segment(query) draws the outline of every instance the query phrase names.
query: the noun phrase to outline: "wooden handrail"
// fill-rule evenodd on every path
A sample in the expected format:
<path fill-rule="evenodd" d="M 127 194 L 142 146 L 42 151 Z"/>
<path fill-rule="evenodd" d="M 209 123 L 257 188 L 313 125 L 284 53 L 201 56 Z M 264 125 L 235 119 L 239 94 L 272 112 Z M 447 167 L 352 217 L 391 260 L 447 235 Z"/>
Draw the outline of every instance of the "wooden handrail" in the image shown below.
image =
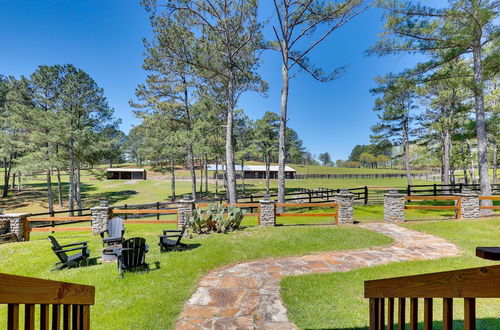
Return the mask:
<path fill-rule="evenodd" d="M 7 304 L 7 322 L 4 326 L 8 329 L 18 329 L 22 322 L 20 315 L 20 305 L 24 305 L 24 327 L 27 329 L 33 329 L 35 325 L 35 320 L 39 319 L 40 329 L 60 329 L 62 321 L 64 330 L 69 328 L 86 330 L 90 329 L 90 306 L 95 304 L 95 288 L 92 286 L 69 283 L 0 273 L 0 304 Z M 35 317 L 35 304 L 39 304 L 39 317 Z M 63 306 L 63 311 L 61 314 L 61 306 Z"/>
<path fill-rule="evenodd" d="M 377 280 L 365 281 L 365 298 L 370 298 L 370 329 L 375 330 L 384 329 L 386 323 L 390 330 L 394 328 L 394 305 L 396 298 L 398 302 L 398 321 L 400 329 L 404 327 L 406 320 L 405 310 L 406 298 L 410 298 L 410 329 L 418 329 L 418 298 L 424 298 L 424 329 L 432 329 L 433 298 L 443 298 L 443 329 L 452 329 L 453 315 L 453 298 L 464 298 L 464 329 L 475 329 L 475 320 L 476 298 L 500 298 L 500 265 L 458 270 Z M 385 316 L 385 301 L 388 305 L 387 312 L 387 324 Z"/>

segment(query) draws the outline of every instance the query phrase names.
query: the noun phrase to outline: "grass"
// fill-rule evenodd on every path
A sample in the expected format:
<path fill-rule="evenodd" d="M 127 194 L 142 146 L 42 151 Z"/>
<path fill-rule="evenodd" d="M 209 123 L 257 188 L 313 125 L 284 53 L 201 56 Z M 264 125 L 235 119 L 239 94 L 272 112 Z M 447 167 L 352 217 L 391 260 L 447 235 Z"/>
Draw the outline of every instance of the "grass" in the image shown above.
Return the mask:
<path fill-rule="evenodd" d="M 228 234 L 215 234 L 198 237 L 185 241 L 190 245 L 190 249 L 183 251 L 160 253 L 157 245 L 157 236 L 165 226 L 153 224 L 127 224 L 126 237 L 145 237 L 151 249 L 146 258 L 152 269 L 150 273 L 126 273 L 124 279 L 119 279 L 116 264 L 101 264 L 60 271 L 51 271 L 57 259 L 50 249 L 48 240 L 44 239 L 48 233 L 34 232 L 30 241 L 0 245 L 0 272 L 92 285 L 96 286 L 96 304 L 92 309 L 92 329 L 148 329 L 171 328 L 184 303 L 194 291 L 199 278 L 208 271 L 222 265 L 253 259 L 307 254 L 312 252 L 359 248 L 392 243 L 390 238 L 353 226 L 320 226 L 288 227 L 284 226 L 271 228 L 248 227 L 243 230 Z M 63 244 L 77 241 L 90 240 L 91 257 L 98 257 L 102 247 L 100 238 L 82 233 L 59 233 L 54 234 Z"/>
<path fill-rule="evenodd" d="M 368 300 L 363 298 L 363 281 L 368 280 L 475 267 L 492 264 L 492 263 L 474 256 L 476 246 L 500 246 L 500 219 L 460 221 L 432 221 L 409 223 L 403 225 L 408 228 L 425 232 L 446 238 L 461 248 L 463 252 L 460 256 L 430 261 L 420 261 L 397 263 L 361 269 L 343 273 L 319 274 L 284 278 L 281 283 L 281 293 L 287 307 L 290 319 L 302 329 L 364 329 L 369 327 L 368 310 Z M 478 329 L 500 329 L 500 300 L 478 299 L 477 305 L 478 319 Z M 455 299 L 455 320 L 454 329 L 463 328 L 463 310 L 462 299 Z M 436 329 L 442 328 L 439 320 L 442 312 L 441 303 L 437 298 L 434 314 L 435 320 L 434 325 Z"/>

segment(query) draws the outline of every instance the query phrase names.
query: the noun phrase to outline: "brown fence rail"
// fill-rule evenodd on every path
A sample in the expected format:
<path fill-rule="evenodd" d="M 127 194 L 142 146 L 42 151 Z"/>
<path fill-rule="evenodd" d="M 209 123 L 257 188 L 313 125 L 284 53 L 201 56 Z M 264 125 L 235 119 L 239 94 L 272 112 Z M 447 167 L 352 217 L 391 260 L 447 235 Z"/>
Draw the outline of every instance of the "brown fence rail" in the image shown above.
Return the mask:
<path fill-rule="evenodd" d="M 306 207 L 310 208 L 314 207 L 329 208 L 334 208 L 334 213 L 312 213 L 314 214 L 306 213 L 287 213 L 289 212 L 281 213 L 276 213 L 276 217 L 324 217 L 333 218 L 333 223 L 338 224 L 338 203 L 276 203 L 276 207 L 285 208 L 291 208 L 289 207 L 298 208 Z"/>
<path fill-rule="evenodd" d="M 364 292 L 365 298 L 369 298 L 370 330 L 384 330 L 387 323 L 387 329 L 394 329 L 395 319 L 395 302 L 397 298 L 397 321 L 399 329 L 405 329 L 406 321 L 406 304 L 408 297 L 410 302 L 410 329 L 418 329 L 418 320 L 419 298 L 424 300 L 424 329 L 432 329 L 433 321 L 433 299 L 443 299 L 442 329 L 453 329 L 453 298 L 464 299 L 464 329 L 469 330 L 475 329 L 476 321 L 476 298 L 500 298 L 500 265 L 486 267 L 474 268 L 443 272 L 377 280 L 365 281 L 365 288 Z"/>
<path fill-rule="evenodd" d="M 71 329 L 86 330 L 90 329 L 90 306 L 95 304 L 95 288 L 91 286 L 62 282 L 5 274 L 0 273 L 0 304 L 7 304 L 7 321 L 5 325 L 7 329 L 11 330 L 18 329 L 24 325 L 25 329 L 35 329 L 35 319 L 39 320 L 39 329 L 45 330 L 52 329 Z M 24 318 L 20 317 L 21 305 L 24 305 Z M 38 317 L 35 314 L 35 305 L 40 305 Z"/>
<path fill-rule="evenodd" d="M 126 217 L 124 221 L 125 223 L 140 224 L 177 224 L 178 220 L 160 220 L 159 217 L 162 214 L 173 214 L 178 215 L 178 209 L 162 209 L 158 208 L 156 209 L 113 209 L 111 216 L 112 218 L 115 214 L 136 215 L 149 215 L 156 214 L 158 220 L 128 220 Z"/>
<path fill-rule="evenodd" d="M 244 209 L 248 208 L 250 211 L 249 213 L 245 213 L 245 217 L 257 217 L 258 219 L 258 224 L 260 224 L 260 204 L 258 203 L 232 203 L 234 204 L 226 203 L 221 203 L 221 205 L 225 207 L 229 206 L 233 206 Z M 212 203 L 196 203 L 196 208 L 206 208 Z M 257 212 L 253 212 L 253 209 L 257 209 Z"/>
<path fill-rule="evenodd" d="M 480 201 L 484 201 L 489 200 L 493 202 L 494 201 L 500 201 L 500 196 L 480 196 L 479 199 Z M 500 210 L 500 205 L 481 205 L 480 208 L 481 209 Z"/>
<path fill-rule="evenodd" d="M 44 232 L 48 231 L 52 232 L 73 231 L 90 231 L 92 230 L 91 226 L 81 227 L 56 227 L 64 224 L 71 223 L 71 224 L 83 222 L 92 222 L 92 216 L 79 216 L 57 217 L 37 217 L 29 216 L 24 223 L 24 240 L 29 241 L 31 232 Z M 30 224 L 39 222 L 43 223 L 42 225 L 34 227 Z"/>
<path fill-rule="evenodd" d="M 404 198 L 408 201 L 423 201 L 434 200 L 438 201 L 447 200 L 451 200 L 456 201 L 455 205 L 449 205 L 451 206 L 443 205 L 405 205 L 405 209 L 414 209 L 445 210 L 455 210 L 455 218 L 460 220 L 461 216 L 461 204 L 462 202 L 461 197 L 457 196 L 407 196 Z"/>

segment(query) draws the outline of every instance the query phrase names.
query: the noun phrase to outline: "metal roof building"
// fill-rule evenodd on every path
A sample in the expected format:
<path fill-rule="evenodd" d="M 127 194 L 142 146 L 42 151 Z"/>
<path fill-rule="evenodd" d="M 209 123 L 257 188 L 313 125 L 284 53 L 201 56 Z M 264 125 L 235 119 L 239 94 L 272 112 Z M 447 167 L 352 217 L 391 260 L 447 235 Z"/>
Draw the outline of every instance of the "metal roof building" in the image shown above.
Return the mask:
<path fill-rule="evenodd" d="M 261 179 L 265 178 L 266 170 L 266 165 L 245 165 L 242 169 L 242 165 L 236 165 L 235 168 L 236 172 L 240 174 L 243 173 L 244 177 L 250 179 Z M 285 175 L 287 179 L 293 179 L 297 171 L 289 166 L 285 166 Z M 270 168 L 270 179 L 278 179 L 278 166 L 272 165 Z M 208 164 L 208 170 L 214 172 L 216 169 L 216 164 Z M 225 165 L 218 165 L 217 167 L 218 171 L 225 171 Z M 215 178 L 215 172 L 214 175 Z"/>

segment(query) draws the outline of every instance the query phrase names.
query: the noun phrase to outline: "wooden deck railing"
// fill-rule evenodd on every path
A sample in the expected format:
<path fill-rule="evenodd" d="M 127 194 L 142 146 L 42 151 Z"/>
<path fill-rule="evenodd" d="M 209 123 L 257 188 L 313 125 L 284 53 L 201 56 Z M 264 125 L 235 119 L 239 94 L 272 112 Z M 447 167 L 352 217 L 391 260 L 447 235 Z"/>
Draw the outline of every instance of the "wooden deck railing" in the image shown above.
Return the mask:
<path fill-rule="evenodd" d="M 406 196 L 404 200 L 411 201 L 423 201 L 434 200 L 438 201 L 447 200 L 451 200 L 456 201 L 455 205 L 405 205 L 405 209 L 421 209 L 444 210 L 455 210 L 455 218 L 460 220 L 461 216 L 461 205 L 462 201 L 460 196 Z"/>
<path fill-rule="evenodd" d="M 333 218 L 333 223 L 338 224 L 338 203 L 276 203 L 276 206 L 279 207 L 289 208 L 306 207 L 312 208 L 314 207 L 319 208 L 317 207 L 326 208 L 333 208 L 335 212 L 329 213 L 287 213 L 289 212 L 283 213 L 277 213 L 276 216 L 279 217 L 324 217 Z"/>
<path fill-rule="evenodd" d="M 26 329 L 35 329 L 35 323 L 39 324 L 38 328 L 42 330 L 55 329 L 70 329 L 85 330 L 90 329 L 90 306 L 94 304 L 95 300 L 95 288 L 91 286 L 62 282 L 46 280 L 28 277 L 5 274 L 0 273 L 0 304 L 7 304 L 7 322 L 3 326 L 10 330 L 19 329 L 20 326 Z M 24 317 L 20 318 L 20 310 L 24 304 Z M 37 315 L 35 315 L 35 305 L 40 304 Z M 6 319 L 2 317 L 0 319 Z"/>
<path fill-rule="evenodd" d="M 423 298 L 424 302 L 423 312 L 424 316 L 423 323 L 425 329 L 432 329 L 433 319 L 433 299 L 443 299 L 442 329 L 447 330 L 452 329 L 453 315 L 453 298 L 464 299 L 464 329 L 469 330 L 475 329 L 476 319 L 476 298 L 500 298 L 500 265 L 491 266 L 411 276 L 365 281 L 365 298 L 369 298 L 370 330 L 384 330 L 387 323 L 387 329 L 394 329 L 395 321 L 395 302 L 397 298 L 397 319 L 398 329 L 405 329 L 406 319 L 406 303 L 408 298 L 410 303 L 409 314 L 410 329 L 418 330 L 418 320 L 419 298 Z"/>

